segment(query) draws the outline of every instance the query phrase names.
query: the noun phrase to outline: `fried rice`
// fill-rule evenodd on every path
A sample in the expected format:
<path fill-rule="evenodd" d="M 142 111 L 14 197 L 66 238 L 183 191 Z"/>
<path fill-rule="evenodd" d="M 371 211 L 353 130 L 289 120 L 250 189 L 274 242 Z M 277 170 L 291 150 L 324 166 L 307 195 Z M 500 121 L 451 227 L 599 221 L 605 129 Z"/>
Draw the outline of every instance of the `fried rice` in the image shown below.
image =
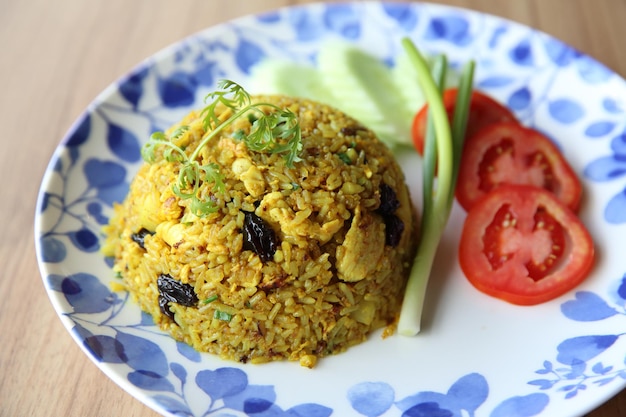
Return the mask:
<path fill-rule="evenodd" d="M 391 151 L 367 128 L 333 107 L 308 100 L 279 96 L 252 97 L 295 112 L 302 132 L 301 160 L 289 167 L 280 154 L 255 152 L 237 139 L 238 133 L 249 131 L 253 120 L 243 117 L 224 129 L 200 154 L 200 163 L 216 163 L 224 180 L 224 191 L 205 190 L 218 210 L 203 217 L 190 214 L 189 202 L 172 192 L 180 167 L 158 155 L 156 162 L 142 165 L 133 180 L 127 198 L 115 207 L 106 231 L 105 253 L 115 259 L 113 268 L 121 278 L 120 284 L 163 330 L 198 350 L 243 363 L 259 363 L 277 360 L 299 361 L 302 366 L 313 367 L 318 358 L 341 352 L 367 339 L 375 329 L 392 330 L 398 316 L 410 264 L 415 253 L 416 216 L 402 172 Z M 191 152 L 206 133 L 200 113 L 192 112 L 168 132 L 183 125 L 188 128 L 175 139 L 177 145 Z"/>

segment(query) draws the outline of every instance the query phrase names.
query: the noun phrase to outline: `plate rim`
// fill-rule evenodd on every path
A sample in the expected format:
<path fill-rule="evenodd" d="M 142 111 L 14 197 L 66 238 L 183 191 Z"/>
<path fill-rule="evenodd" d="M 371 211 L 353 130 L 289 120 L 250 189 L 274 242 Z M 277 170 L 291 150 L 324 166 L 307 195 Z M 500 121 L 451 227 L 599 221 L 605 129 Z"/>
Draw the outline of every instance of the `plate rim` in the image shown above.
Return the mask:
<path fill-rule="evenodd" d="M 299 9 L 306 10 L 317 7 L 330 8 L 346 5 L 361 7 L 367 4 L 381 5 L 385 3 L 405 4 L 401 1 L 394 1 L 388 2 L 372 0 L 366 1 L 348 1 L 337 3 L 329 3 L 317 2 L 280 7 L 259 13 L 243 15 L 199 30 L 165 46 L 149 56 L 144 58 L 110 83 L 99 93 L 93 98 L 87 106 L 72 123 L 55 147 L 46 167 L 38 189 L 35 210 L 35 225 L 34 229 L 36 258 L 40 274 L 44 284 L 45 291 L 53 306 L 55 312 L 72 338 L 89 359 L 106 375 L 125 391 L 156 412 L 163 413 L 162 406 L 156 402 L 142 390 L 131 384 L 111 367 L 98 361 L 89 350 L 85 347 L 84 342 L 72 329 L 74 322 L 62 314 L 64 309 L 61 302 L 62 294 L 51 291 L 45 281 L 49 271 L 42 259 L 43 250 L 40 239 L 42 232 L 43 217 L 41 213 L 45 192 L 48 188 L 54 166 L 67 147 L 67 142 L 78 127 L 82 119 L 117 91 L 117 87 L 135 73 L 145 68 L 150 68 L 180 48 L 183 44 L 200 38 L 210 31 L 217 31 L 226 26 L 263 15 L 282 12 L 286 10 Z M 452 10 L 471 15 L 479 15 L 489 19 L 494 19 L 510 25 L 537 33 L 559 41 L 555 36 L 505 17 L 499 16 L 484 12 L 457 6 L 425 2 L 408 3 L 412 7 L 431 7 L 436 10 Z M 626 380 L 619 384 L 613 384 L 611 389 L 606 389 L 610 394 L 593 402 L 588 411 L 596 408 L 626 388 Z M 605 65 L 589 54 L 580 52 L 597 64 L 606 67 Z M 610 72 L 616 75 L 621 82 L 626 82 L 619 74 L 607 67 Z"/>

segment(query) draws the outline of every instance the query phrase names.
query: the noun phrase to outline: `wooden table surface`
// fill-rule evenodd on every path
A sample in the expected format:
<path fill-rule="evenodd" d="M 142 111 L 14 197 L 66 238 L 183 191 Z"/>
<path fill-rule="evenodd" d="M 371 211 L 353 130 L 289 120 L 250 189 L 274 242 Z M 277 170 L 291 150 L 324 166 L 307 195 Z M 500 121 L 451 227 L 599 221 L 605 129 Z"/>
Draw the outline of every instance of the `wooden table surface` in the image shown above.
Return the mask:
<path fill-rule="evenodd" d="M 73 122 L 99 92 L 142 60 L 164 47 L 206 27 L 243 15 L 288 5 L 309 3 L 300 0 L 0 0 L 0 117 L 2 121 L 0 177 L 4 179 L 0 196 L 0 345 L 0 417 L 17 416 L 39 417 L 72 416 L 156 416 L 156 413 L 126 393 L 102 373 L 81 351 L 63 327 L 46 295 L 35 259 L 33 229 L 36 195 L 46 166 L 57 144 Z M 561 39 L 602 62 L 622 76 L 626 76 L 626 0 L 448 0 L 435 2 L 461 6 L 509 18 L 542 30 Z M 626 390 L 587 416 L 593 417 L 626 417 Z"/>

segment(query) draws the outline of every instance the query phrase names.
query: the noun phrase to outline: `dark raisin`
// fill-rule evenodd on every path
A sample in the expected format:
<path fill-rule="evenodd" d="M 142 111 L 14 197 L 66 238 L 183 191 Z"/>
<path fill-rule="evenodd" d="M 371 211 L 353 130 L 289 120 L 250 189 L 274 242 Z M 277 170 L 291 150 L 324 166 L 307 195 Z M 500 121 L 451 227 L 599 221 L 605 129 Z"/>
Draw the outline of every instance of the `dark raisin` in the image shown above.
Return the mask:
<path fill-rule="evenodd" d="M 278 239 L 274 231 L 262 218 L 251 212 L 245 212 L 243 231 L 243 250 L 251 250 L 258 255 L 262 262 L 268 262 L 272 260 L 279 244 Z"/>
<path fill-rule="evenodd" d="M 319 147 L 311 147 L 306 149 L 307 153 L 312 156 L 319 156 L 321 152 Z"/>
<path fill-rule="evenodd" d="M 323 340 L 320 340 L 317 345 L 315 351 L 319 356 L 328 352 L 327 347 L 328 349 L 327 341 Z"/>
<path fill-rule="evenodd" d="M 399 243 L 401 239 L 404 228 L 404 224 L 402 220 L 394 214 L 388 214 L 383 217 L 385 225 L 385 230 L 386 244 L 392 247 L 396 247 Z"/>
<path fill-rule="evenodd" d="M 363 130 L 363 128 L 359 126 L 347 126 L 342 128 L 341 127 L 340 132 L 345 136 L 355 136 L 359 130 Z"/>
<path fill-rule="evenodd" d="M 383 215 L 392 214 L 399 208 L 400 204 L 397 198 L 395 191 L 388 184 L 382 183 L 379 188 L 380 192 L 380 205 L 378 211 Z"/>
<path fill-rule="evenodd" d="M 176 280 L 169 275 L 165 274 L 161 274 L 157 280 L 157 284 L 160 295 L 168 301 L 177 303 L 188 307 L 196 305 L 198 301 L 197 295 L 195 294 L 193 286 L 181 282 Z"/>
<path fill-rule="evenodd" d="M 395 247 L 399 244 L 404 228 L 404 224 L 401 219 L 394 214 L 399 207 L 400 203 L 394 190 L 389 185 L 382 183 L 379 188 L 380 192 L 380 205 L 377 210 L 377 211 L 383 218 L 385 225 L 386 245 Z"/>
<path fill-rule="evenodd" d="M 144 228 L 143 228 L 136 233 L 131 234 L 131 240 L 136 243 L 143 249 L 145 249 L 145 237 L 149 235 L 152 235 L 153 233 Z"/>
<path fill-rule="evenodd" d="M 164 315 L 173 320 L 174 320 L 174 313 L 170 310 L 169 305 L 170 301 L 165 297 L 161 295 L 160 294 L 158 298 L 158 302 L 160 309 L 160 310 Z"/>

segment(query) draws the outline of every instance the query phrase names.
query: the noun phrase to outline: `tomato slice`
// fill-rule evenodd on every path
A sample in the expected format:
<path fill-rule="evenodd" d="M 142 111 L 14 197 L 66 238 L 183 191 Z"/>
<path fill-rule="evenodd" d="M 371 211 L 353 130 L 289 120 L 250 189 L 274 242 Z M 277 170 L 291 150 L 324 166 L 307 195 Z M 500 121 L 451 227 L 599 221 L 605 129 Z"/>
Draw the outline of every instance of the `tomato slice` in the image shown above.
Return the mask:
<path fill-rule="evenodd" d="M 484 195 L 503 183 L 527 184 L 545 188 L 553 193 L 566 205 L 574 211 L 578 210 L 582 192 L 581 182 L 560 151 L 548 138 L 536 130 L 512 122 L 502 122 L 487 126 L 466 140 L 462 155 L 456 192 L 456 198 L 463 208 L 468 210 Z"/>
<path fill-rule="evenodd" d="M 514 114 L 506 107 L 487 95 L 474 89 L 470 101 L 470 107 L 465 137 L 469 138 L 476 132 L 484 127 L 493 123 L 505 121 L 516 121 Z M 413 120 L 412 131 L 412 137 L 415 148 L 420 154 L 423 154 L 427 121 L 427 104 L 418 111 Z M 444 91 L 443 98 L 443 103 L 450 121 L 452 119 L 458 92 L 458 88 L 452 88 Z"/>
<path fill-rule="evenodd" d="M 459 261 L 464 274 L 471 284 L 484 293 L 517 305 L 532 305 L 546 302 L 563 294 L 578 285 L 586 278 L 594 263 L 594 247 L 590 234 L 576 215 L 551 193 L 543 188 L 527 185 L 506 184 L 497 188 L 478 201 L 469 212 L 464 223 L 459 249 Z"/>

